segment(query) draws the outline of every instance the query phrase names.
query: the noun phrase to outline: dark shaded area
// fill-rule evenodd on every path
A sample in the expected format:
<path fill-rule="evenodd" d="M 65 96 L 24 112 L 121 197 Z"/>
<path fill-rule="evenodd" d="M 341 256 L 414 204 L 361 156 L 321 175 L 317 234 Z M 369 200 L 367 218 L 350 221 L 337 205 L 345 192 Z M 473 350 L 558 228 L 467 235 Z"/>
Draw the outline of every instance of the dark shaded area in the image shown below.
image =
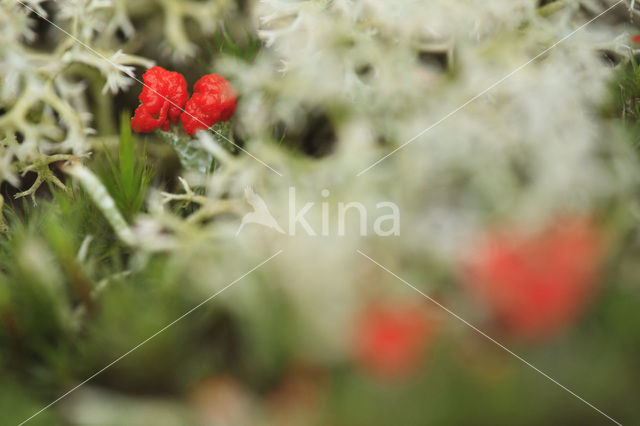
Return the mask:
<path fill-rule="evenodd" d="M 615 52 L 604 50 L 600 51 L 599 52 L 600 58 L 607 66 L 614 67 L 620 63 L 621 59 Z"/>
<path fill-rule="evenodd" d="M 330 154 L 334 149 L 337 139 L 335 127 L 326 113 L 317 109 L 312 109 L 306 113 L 305 117 L 299 125 L 286 127 L 283 123 L 275 127 L 274 138 L 278 141 L 282 141 L 282 144 L 315 158 L 320 158 Z"/>
<path fill-rule="evenodd" d="M 29 11 L 29 16 L 36 24 L 31 28 L 36 36 L 32 41 L 29 42 L 25 40 L 30 47 L 44 51 L 50 51 L 54 49 L 57 44 L 60 30 L 54 27 L 51 23 L 47 22 L 52 17 L 55 10 L 54 6 L 54 2 L 48 2 L 46 1 L 39 4 L 46 11 L 47 15 L 46 19 L 43 18 L 35 12 Z M 28 10 L 26 7 L 17 4 L 16 7 L 22 7 Z"/>
<path fill-rule="evenodd" d="M 438 53 L 423 51 L 418 51 L 418 59 L 420 63 L 424 66 L 443 72 L 447 70 L 449 66 L 449 58 L 447 52 Z"/>

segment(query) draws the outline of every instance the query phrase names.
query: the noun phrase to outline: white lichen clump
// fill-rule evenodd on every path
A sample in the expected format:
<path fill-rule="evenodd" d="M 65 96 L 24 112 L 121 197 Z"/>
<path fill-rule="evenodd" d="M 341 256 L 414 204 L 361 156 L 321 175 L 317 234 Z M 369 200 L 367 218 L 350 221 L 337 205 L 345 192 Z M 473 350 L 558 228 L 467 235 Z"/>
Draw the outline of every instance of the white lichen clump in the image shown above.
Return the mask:
<path fill-rule="evenodd" d="M 488 221 L 502 220 L 538 223 L 567 210 L 588 211 L 596 203 L 625 191 L 630 163 L 624 143 L 615 143 L 609 135 L 615 131 L 605 120 L 594 119 L 608 95 L 606 88 L 613 71 L 600 56 L 603 50 L 628 54 L 630 47 L 619 37 L 621 30 L 597 20 L 572 34 L 574 30 L 617 2 L 597 6 L 589 2 L 560 2 L 560 6 L 542 13 L 533 1 L 383 2 L 373 0 L 293 3 L 277 0 L 254 2 L 255 25 L 268 48 L 253 65 L 229 61 L 221 68 L 235 77 L 244 91 L 238 117 L 249 140 L 264 141 L 281 122 L 294 129 L 315 113 L 325 114 L 336 135 L 335 152 L 321 163 L 327 186 L 353 180 L 354 194 L 359 191 L 401 201 L 412 228 L 405 237 L 424 249 L 460 249 L 446 229 L 461 235 Z M 621 2 L 600 19 L 628 19 L 630 14 Z M 409 141 L 413 141 L 369 170 L 371 164 Z M 602 160 L 602 153 L 612 154 L 614 162 Z M 533 61 L 529 61 L 552 46 L 550 50 Z"/>
<path fill-rule="evenodd" d="M 614 4 L 596 5 L 591 2 L 563 2 L 551 9 L 538 10 L 534 1 L 495 0 L 491 1 L 303 1 L 264 0 L 251 3 L 256 31 L 266 46 L 252 64 L 233 59 L 217 62 L 218 72 L 229 76 L 243 93 L 235 119 L 251 153 L 282 173 L 282 177 L 245 155 L 242 168 L 221 166 L 213 175 L 187 174 L 189 183 L 208 187 L 207 197 L 197 204 L 215 206 L 222 196 L 241 199 L 244 185 L 253 185 L 283 225 L 289 213 L 288 187 L 296 186 L 298 203 L 356 201 L 372 206 L 383 199 L 397 202 L 403 215 L 400 239 L 363 238 L 355 231 L 339 238 L 289 237 L 262 228 L 242 237 L 247 251 L 256 252 L 286 248 L 287 268 L 280 268 L 269 285 L 281 289 L 300 306 L 314 307 L 299 313 L 308 331 L 321 339 L 307 338 L 309 356 L 332 357 L 348 337 L 335 331 L 336 323 L 345 323 L 374 283 L 362 283 L 362 261 L 354 252 L 368 246 L 393 268 L 395 259 L 414 258 L 454 267 L 480 232 L 493 223 L 514 223 L 524 228 L 537 228 L 565 214 L 590 214 L 602 201 L 621 199 L 629 187 L 635 162 L 624 137 L 611 137 L 617 127 L 598 116 L 598 108 L 606 102 L 613 69 L 601 59 L 601 50 L 627 55 L 630 48 L 611 21 L 628 19 L 630 13 L 622 2 L 607 13 L 607 27 L 597 20 L 582 29 L 578 28 Z M 319 161 L 289 160 L 278 150 L 274 129 L 284 126 L 291 134 L 306 128 L 314 114 L 324 116 L 335 138 L 332 151 Z M 207 236 L 219 244 L 221 235 L 232 236 L 237 222 L 206 221 L 206 210 L 198 211 L 188 225 L 172 226 L 176 234 Z M 259 292 L 238 289 L 244 299 L 236 311 L 243 316 L 261 303 Z M 215 271 L 201 264 L 194 275 L 208 289 Z M 210 239 L 204 239 L 192 253 L 215 252 Z M 311 212 L 307 218 L 318 225 L 320 212 Z M 375 162 L 401 146 L 399 151 L 372 167 Z M 423 268 L 419 273 L 428 276 L 438 270 Z M 331 194 L 325 201 L 320 190 L 329 189 Z M 166 208 L 162 216 L 166 230 Z"/>

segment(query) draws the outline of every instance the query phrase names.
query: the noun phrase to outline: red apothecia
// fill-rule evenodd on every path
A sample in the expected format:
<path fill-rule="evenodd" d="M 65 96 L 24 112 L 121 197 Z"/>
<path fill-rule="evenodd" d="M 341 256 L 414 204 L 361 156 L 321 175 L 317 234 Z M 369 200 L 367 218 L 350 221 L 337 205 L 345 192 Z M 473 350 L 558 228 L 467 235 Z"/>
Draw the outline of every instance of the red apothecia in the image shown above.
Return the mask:
<path fill-rule="evenodd" d="M 185 79 L 180 73 L 165 70 L 155 65 L 143 74 L 145 84 L 139 97 L 141 104 L 136 110 L 131 123 L 133 131 L 148 133 L 159 127 L 166 131 L 172 123 L 176 123 L 180 118 L 186 132 L 192 136 L 199 130 L 206 129 L 220 121 L 225 121 L 231 118 L 236 109 L 237 93 L 230 83 L 223 77 L 217 74 L 204 75 L 194 86 L 194 93 L 190 100 Z"/>
<path fill-rule="evenodd" d="M 144 86 L 139 98 L 141 104 L 136 110 L 131 123 L 133 131 L 146 133 L 160 127 L 164 130 L 168 130 L 171 123 L 177 122 L 183 107 L 188 98 L 187 84 L 185 79 L 180 73 L 168 71 L 155 65 L 143 74 Z"/>
<path fill-rule="evenodd" d="M 230 83 L 223 77 L 217 74 L 210 74 L 202 77 L 194 86 L 194 92 L 191 98 L 187 102 L 185 106 L 185 111 L 182 115 L 181 118 L 185 131 L 192 136 L 199 130 L 205 129 L 220 121 L 226 121 L 234 114 L 236 107 L 237 93 Z"/>

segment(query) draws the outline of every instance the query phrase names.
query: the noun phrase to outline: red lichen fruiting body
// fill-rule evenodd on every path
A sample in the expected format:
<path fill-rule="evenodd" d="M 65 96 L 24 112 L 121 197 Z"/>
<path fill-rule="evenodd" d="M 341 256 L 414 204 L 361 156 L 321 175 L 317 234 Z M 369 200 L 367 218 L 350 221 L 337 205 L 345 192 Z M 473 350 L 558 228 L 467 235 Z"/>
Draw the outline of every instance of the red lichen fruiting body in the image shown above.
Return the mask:
<path fill-rule="evenodd" d="M 187 84 L 185 79 L 180 73 L 169 71 L 156 65 L 143 73 L 144 86 L 139 98 L 141 104 L 136 110 L 131 123 L 133 131 L 147 133 L 159 127 L 168 131 L 170 124 L 178 121 L 184 105 L 188 98 Z"/>
<path fill-rule="evenodd" d="M 193 136 L 198 130 L 206 129 L 220 121 L 225 121 L 231 118 L 236 109 L 237 93 L 230 83 L 223 77 L 217 74 L 210 74 L 202 77 L 194 86 L 194 92 L 191 98 L 187 102 L 185 106 L 185 110 L 181 117 L 182 122 L 185 130 L 188 134 Z"/>

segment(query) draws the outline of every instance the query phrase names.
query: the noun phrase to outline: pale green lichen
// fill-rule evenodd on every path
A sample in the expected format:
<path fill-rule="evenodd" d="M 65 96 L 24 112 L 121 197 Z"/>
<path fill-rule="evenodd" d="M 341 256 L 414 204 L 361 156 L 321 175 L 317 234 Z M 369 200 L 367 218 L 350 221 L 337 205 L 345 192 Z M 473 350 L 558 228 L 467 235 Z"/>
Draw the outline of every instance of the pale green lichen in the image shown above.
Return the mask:
<path fill-rule="evenodd" d="M 173 131 L 160 131 L 161 138 L 174 149 L 183 167 L 188 170 L 196 171 L 202 174 L 207 174 L 213 172 L 215 164 L 214 158 L 228 163 L 232 161 L 230 154 L 221 147 L 219 143 L 213 143 L 212 138 L 214 138 L 221 143 L 225 143 L 234 146 L 235 144 L 232 139 L 230 122 L 218 122 L 205 132 L 199 132 L 196 138 L 184 134 Z"/>
<path fill-rule="evenodd" d="M 152 61 L 131 55 L 124 54 L 118 49 L 113 50 L 91 45 L 98 39 L 96 28 L 100 23 L 97 15 L 109 7 L 108 2 L 84 1 L 59 3 L 58 13 L 51 17 L 37 2 L 14 2 L 5 0 L 0 3 L 0 71 L 4 78 L 0 81 L 0 104 L 5 112 L 0 118 L 0 164 L 4 165 L 0 174 L 0 182 L 5 181 L 18 186 L 18 175 L 30 172 L 37 172 L 37 178 L 34 185 L 16 196 L 33 195 L 42 183 L 47 182 L 63 187 L 61 183 L 49 169 L 51 163 L 69 159 L 69 155 L 82 156 L 88 152 L 87 135 L 94 133 L 91 127 L 92 113 L 87 106 L 84 82 L 78 82 L 72 66 L 82 64 L 98 69 L 105 80 L 104 90 L 115 93 L 130 86 L 133 65 L 151 66 Z M 56 20 L 54 38 L 58 42 L 57 47 L 50 52 L 34 50 L 28 43 L 35 39 L 31 28 L 36 20 L 30 13 L 38 14 L 44 19 Z"/>
<path fill-rule="evenodd" d="M 123 242 L 129 245 L 136 245 L 136 239 L 131 229 L 117 208 L 115 202 L 105 187 L 93 173 L 87 168 L 77 162 L 71 162 L 64 167 L 64 171 L 78 180 L 87 194 L 92 199 L 103 214 L 118 236 Z"/>

